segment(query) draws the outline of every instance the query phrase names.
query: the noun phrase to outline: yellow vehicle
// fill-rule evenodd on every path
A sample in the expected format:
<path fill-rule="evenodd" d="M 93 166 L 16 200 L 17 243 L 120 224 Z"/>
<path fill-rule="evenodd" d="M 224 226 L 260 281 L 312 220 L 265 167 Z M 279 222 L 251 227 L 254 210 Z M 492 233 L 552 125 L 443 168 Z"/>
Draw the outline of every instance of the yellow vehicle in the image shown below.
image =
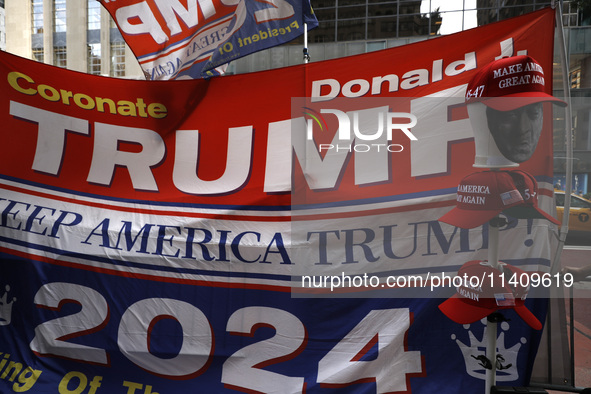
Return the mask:
<path fill-rule="evenodd" d="M 571 194 L 571 202 L 569 216 L 569 223 L 568 227 L 569 231 L 568 235 L 579 236 L 587 236 L 591 241 L 591 201 L 577 195 Z M 555 190 L 554 192 L 556 204 L 558 220 L 562 222 L 563 213 L 564 209 L 565 195 L 564 191 Z"/>

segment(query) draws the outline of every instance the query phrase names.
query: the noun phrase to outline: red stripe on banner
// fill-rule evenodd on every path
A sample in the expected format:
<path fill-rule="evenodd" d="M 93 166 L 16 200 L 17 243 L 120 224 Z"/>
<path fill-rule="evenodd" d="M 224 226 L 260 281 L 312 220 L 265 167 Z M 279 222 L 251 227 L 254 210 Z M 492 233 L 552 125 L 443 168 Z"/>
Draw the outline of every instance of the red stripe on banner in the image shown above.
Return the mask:
<path fill-rule="evenodd" d="M 426 209 L 439 208 L 444 207 L 455 206 L 455 199 L 451 200 L 431 203 L 416 204 L 398 207 L 394 207 L 361 211 L 347 212 L 328 214 L 316 214 L 297 216 L 293 215 L 293 221 L 296 222 L 300 220 L 322 220 L 327 219 L 348 218 L 379 215 L 393 213 L 418 211 Z"/>
<path fill-rule="evenodd" d="M 135 273 L 100 267 L 94 267 L 80 263 L 68 262 L 62 260 L 54 259 L 45 256 L 41 256 L 4 247 L 0 247 L 0 251 L 15 256 L 42 263 L 46 263 L 54 265 L 73 268 L 105 274 L 138 279 L 149 280 L 155 282 L 160 282 L 199 286 L 222 288 L 235 288 L 272 291 L 281 292 L 291 292 L 291 286 L 283 286 L 258 284 L 223 282 L 218 282 L 202 280 L 174 278 L 163 276 Z"/>
<path fill-rule="evenodd" d="M 291 215 L 283 216 L 231 215 L 216 214 L 198 213 L 182 211 L 169 211 L 154 209 L 144 209 L 132 207 L 125 207 L 100 203 L 93 203 L 88 201 L 60 196 L 47 193 L 39 192 L 8 185 L 3 185 L 2 188 L 29 195 L 82 205 L 96 208 L 113 210 L 123 212 L 128 212 L 167 216 L 181 216 L 186 217 L 238 221 L 279 222 L 286 222 L 291 220 Z"/>
<path fill-rule="evenodd" d="M 539 194 L 543 195 L 554 198 L 554 191 L 546 188 L 539 188 L 538 191 Z"/>

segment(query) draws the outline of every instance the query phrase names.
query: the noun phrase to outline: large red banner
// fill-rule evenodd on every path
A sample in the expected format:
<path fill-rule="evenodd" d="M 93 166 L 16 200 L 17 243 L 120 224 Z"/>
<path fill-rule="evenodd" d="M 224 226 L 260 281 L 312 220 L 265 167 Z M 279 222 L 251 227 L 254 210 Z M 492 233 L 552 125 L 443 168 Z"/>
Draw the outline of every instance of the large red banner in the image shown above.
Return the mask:
<path fill-rule="evenodd" d="M 528 53 L 542 65 L 551 94 L 554 12 L 548 8 L 532 14 L 445 37 L 363 55 L 251 74 L 190 81 L 129 81 L 80 74 L 0 53 L 0 113 L 5 151 L 0 157 L 0 301 L 0 391 L 123 393 L 233 392 L 328 393 L 340 389 L 358 393 L 414 392 L 479 392 L 484 386 L 484 370 L 478 362 L 486 333 L 482 322 L 462 326 L 450 321 L 436 307 L 455 290 L 434 283 L 454 274 L 465 261 L 487 258 L 488 225 L 466 231 L 437 221 L 455 205 L 457 182 L 472 172 L 475 153 L 472 126 L 462 105 L 468 80 L 482 67 L 498 57 Z M 500 258 L 529 271 L 548 271 L 551 252 L 548 242 L 556 228 L 546 220 L 510 218 L 500 232 Z M 507 360 L 496 381 L 514 386 L 526 384 L 540 335 L 508 310 L 510 321 L 499 325 L 499 352 Z M 367 140 L 355 147 L 327 149 L 337 141 L 337 112 L 357 111 L 362 129 L 367 114 L 391 113 L 391 138 Z M 534 156 L 519 166 L 538 180 L 541 207 L 552 207 L 552 118 L 548 115 Z M 546 303 L 532 292 L 526 306 L 543 322 Z M 395 291 L 408 285 L 410 280 L 424 281 L 412 298 Z M 362 156 L 365 147 L 376 148 L 376 155 Z"/>

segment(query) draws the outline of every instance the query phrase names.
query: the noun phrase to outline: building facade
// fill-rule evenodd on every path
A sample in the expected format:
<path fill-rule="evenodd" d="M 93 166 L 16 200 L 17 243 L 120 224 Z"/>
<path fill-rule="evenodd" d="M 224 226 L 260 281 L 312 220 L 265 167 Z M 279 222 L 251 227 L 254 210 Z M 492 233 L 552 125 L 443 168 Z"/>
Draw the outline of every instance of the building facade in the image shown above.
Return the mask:
<path fill-rule="evenodd" d="M 6 38 L 5 17 L 5 0 L 0 0 L 0 50 L 6 51 Z"/>
<path fill-rule="evenodd" d="M 6 5 L 6 51 L 52 65 L 86 73 L 116 77 L 133 78 L 143 78 L 143 74 L 135 57 L 126 44 L 107 11 L 95 0 L 1 0 Z"/>
<path fill-rule="evenodd" d="M 308 33 L 308 48 L 311 61 L 320 61 L 399 46 L 487 24 L 530 12 L 551 5 L 549 0 L 310 0 L 320 25 Z M 86 73 L 126 78 L 144 79 L 143 73 L 133 54 L 127 46 L 109 14 L 96 0 L 0 0 L 0 49 L 42 62 Z M 574 167 L 573 187 L 575 192 L 585 194 L 591 192 L 591 106 L 588 102 L 591 98 L 591 6 L 575 7 L 568 1 L 562 1 L 563 23 L 568 46 L 570 88 L 572 92 Z M 299 64 L 303 62 L 303 36 L 290 43 L 253 54 L 229 63 L 227 73 L 245 73 Z M 557 109 L 554 142 L 556 179 L 564 185 L 563 175 L 566 167 L 564 113 Z M 560 69 L 554 69 L 554 94 L 559 97 L 565 96 Z M 560 64 L 557 54 L 555 63 Z"/>

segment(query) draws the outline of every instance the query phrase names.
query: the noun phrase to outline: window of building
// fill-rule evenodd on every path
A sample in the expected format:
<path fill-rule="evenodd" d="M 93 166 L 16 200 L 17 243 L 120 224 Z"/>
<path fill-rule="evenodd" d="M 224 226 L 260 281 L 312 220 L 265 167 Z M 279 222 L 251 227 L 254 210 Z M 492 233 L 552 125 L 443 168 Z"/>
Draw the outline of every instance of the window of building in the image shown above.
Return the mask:
<path fill-rule="evenodd" d="M 53 0 L 54 20 L 53 19 L 54 25 L 54 32 L 66 32 L 66 0 Z"/>
<path fill-rule="evenodd" d="M 361 40 L 365 39 L 365 19 L 347 19 L 338 21 L 337 26 L 337 41 L 344 41 Z"/>
<path fill-rule="evenodd" d="M 39 62 L 44 62 L 44 52 L 43 48 L 33 48 L 33 59 Z"/>
<path fill-rule="evenodd" d="M 318 0 L 313 4 L 315 14 L 319 22 L 319 27 L 309 32 L 311 42 L 320 42 L 376 39 L 429 35 L 449 34 L 524 14 L 549 5 L 551 0 L 395 0 Z"/>
<path fill-rule="evenodd" d="M 32 22 L 32 34 L 43 34 L 43 0 L 34 0 L 31 2 Z"/>
<path fill-rule="evenodd" d="M 315 31 L 315 34 L 310 36 L 310 41 L 315 43 L 328 42 L 335 42 L 335 21 L 331 19 L 331 21 L 319 23 L 319 27 L 309 32 Z"/>
<path fill-rule="evenodd" d="M 391 38 L 396 36 L 396 18 L 392 16 L 388 16 L 386 17 L 377 17 L 368 19 L 367 28 L 367 39 Z"/>
<path fill-rule="evenodd" d="M 120 41 L 111 42 L 111 71 L 110 75 L 113 77 L 125 77 L 125 46 L 124 42 Z"/>
<path fill-rule="evenodd" d="M 54 58 L 53 65 L 57 66 L 58 67 L 66 68 L 67 66 L 67 47 L 65 46 L 58 46 L 54 47 Z"/>
<path fill-rule="evenodd" d="M 100 75 L 101 71 L 101 50 L 102 52 L 100 35 L 101 21 L 101 5 L 95 0 L 87 0 L 87 45 L 88 49 L 87 58 L 87 71 L 89 74 Z"/>
<path fill-rule="evenodd" d="M 87 73 L 95 75 L 101 75 L 101 44 L 99 43 L 92 44 L 88 43 L 88 48 L 87 63 L 88 67 Z"/>
<path fill-rule="evenodd" d="M 88 26 L 87 27 L 88 30 L 100 30 L 101 16 L 101 7 L 100 3 L 96 0 L 88 0 L 87 13 Z"/>
<path fill-rule="evenodd" d="M 534 5 L 520 5 L 518 6 L 509 6 L 499 9 L 500 20 L 502 20 L 518 16 L 523 15 L 530 12 L 533 12 L 535 9 Z"/>
<path fill-rule="evenodd" d="M 577 7 L 570 2 L 566 0 L 563 4 L 562 12 L 563 20 L 563 24 L 565 27 L 568 26 L 577 26 Z"/>
<path fill-rule="evenodd" d="M 577 68 L 577 69 L 571 71 L 570 74 L 570 85 L 571 89 L 576 89 L 581 88 L 581 68 Z"/>

